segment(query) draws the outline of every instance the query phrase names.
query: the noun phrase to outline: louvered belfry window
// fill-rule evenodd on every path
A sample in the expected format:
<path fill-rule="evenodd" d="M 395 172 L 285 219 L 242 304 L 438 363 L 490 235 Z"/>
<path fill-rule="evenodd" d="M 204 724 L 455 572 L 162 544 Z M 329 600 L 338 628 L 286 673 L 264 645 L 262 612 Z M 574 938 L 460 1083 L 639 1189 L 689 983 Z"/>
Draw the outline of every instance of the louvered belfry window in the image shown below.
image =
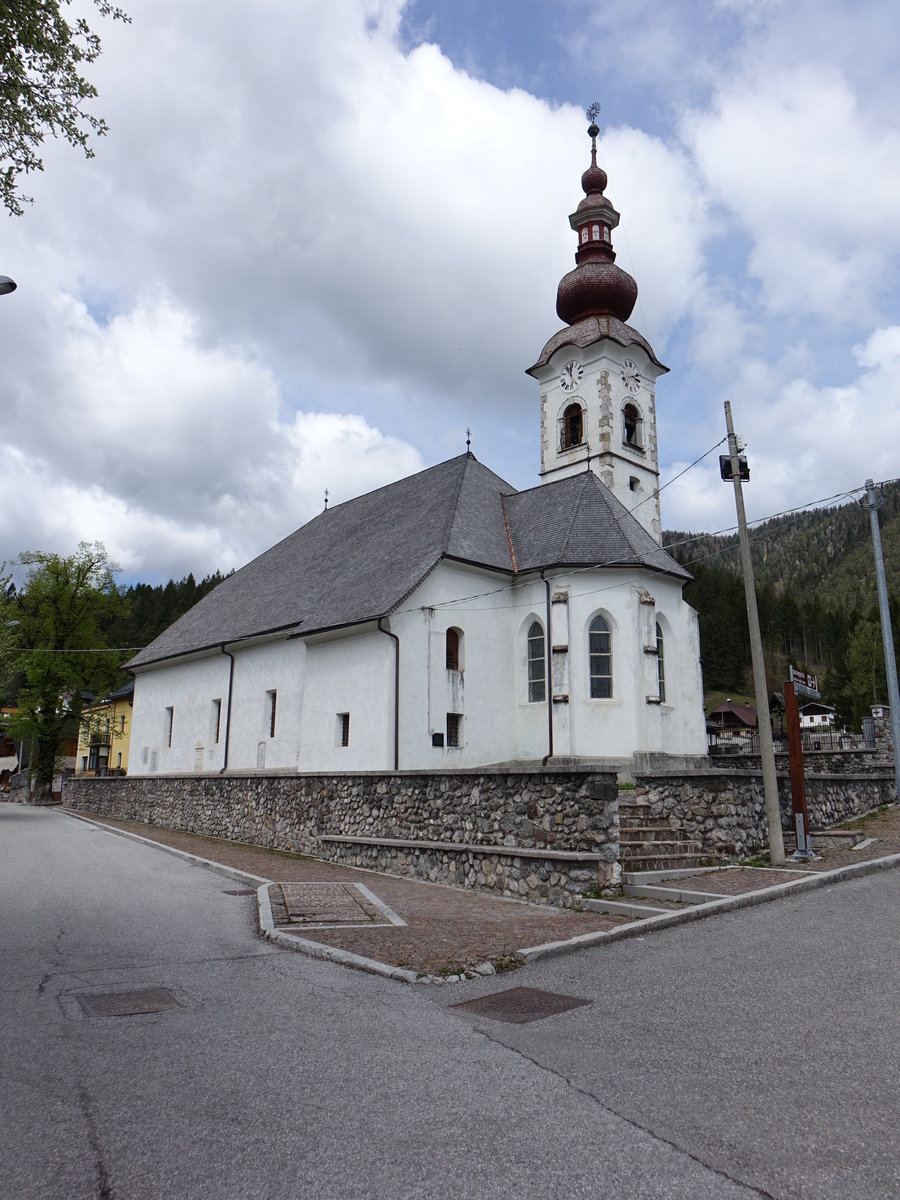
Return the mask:
<path fill-rule="evenodd" d="M 583 412 L 581 407 L 578 403 L 567 406 L 563 415 L 562 448 L 566 449 L 581 445 L 583 441 Z"/>

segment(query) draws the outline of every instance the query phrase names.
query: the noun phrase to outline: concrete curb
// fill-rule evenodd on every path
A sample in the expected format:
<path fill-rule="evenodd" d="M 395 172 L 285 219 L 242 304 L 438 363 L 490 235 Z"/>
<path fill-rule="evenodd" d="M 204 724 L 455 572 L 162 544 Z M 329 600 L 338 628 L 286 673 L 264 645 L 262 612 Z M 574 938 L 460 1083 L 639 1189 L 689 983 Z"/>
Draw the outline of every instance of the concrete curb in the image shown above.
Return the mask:
<path fill-rule="evenodd" d="M 282 948 L 301 952 L 311 957 L 333 962 L 387 978 L 413 984 L 419 981 L 416 973 L 402 968 L 391 966 L 370 958 L 278 930 L 274 924 L 268 892 L 269 883 L 265 883 L 257 891 L 260 930 L 266 939 Z"/>
<path fill-rule="evenodd" d="M 102 820 L 63 808 L 65 815 L 95 826 L 121 837 L 149 846 L 239 882 L 245 882 L 257 887 L 261 884 L 272 882 L 247 872 L 215 862 L 140 835 L 105 824 Z"/>
<path fill-rule="evenodd" d="M 550 943 L 524 949 L 519 952 L 527 963 L 567 953 L 581 948 L 645 935 L 656 931 L 779 899 L 795 892 L 812 890 L 853 878 L 900 866 L 900 853 L 811 875 L 803 879 L 795 880 L 750 892 L 714 900 L 709 903 L 643 920 L 611 930 L 588 933 L 566 941 Z"/>
<path fill-rule="evenodd" d="M 406 983 L 433 982 L 430 976 L 419 976 L 414 972 L 395 967 L 341 949 L 280 932 L 274 925 L 268 893 L 268 888 L 273 881 L 218 863 L 116 827 L 107 825 L 101 820 L 68 810 L 62 810 L 69 816 L 122 837 L 159 850 L 238 882 L 251 884 L 256 888 L 258 923 L 261 935 L 267 940 L 280 947 L 302 952 L 311 957 L 322 959 Z"/>
<path fill-rule="evenodd" d="M 776 900 L 796 891 L 809 891 L 853 878 L 900 866 L 900 853 L 878 859 L 870 860 L 750 892 L 714 900 L 706 904 L 640 920 L 606 931 L 597 931 L 566 940 L 522 949 L 516 954 L 525 964 L 572 952 L 579 949 L 645 935 L 663 929 Z M 428 974 L 422 975 L 347 951 L 281 932 L 275 928 L 267 888 L 273 881 L 240 871 L 118 828 L 86 815 L 63 808 L 65 815 L 165 852 L 234 880 L 253 884 L 257 889 L 258 923 L 262 937 L 280 947 L 400 982 L 411 984 L 443 984 L 460 980 L 459 976 L 445 978 Z"/>

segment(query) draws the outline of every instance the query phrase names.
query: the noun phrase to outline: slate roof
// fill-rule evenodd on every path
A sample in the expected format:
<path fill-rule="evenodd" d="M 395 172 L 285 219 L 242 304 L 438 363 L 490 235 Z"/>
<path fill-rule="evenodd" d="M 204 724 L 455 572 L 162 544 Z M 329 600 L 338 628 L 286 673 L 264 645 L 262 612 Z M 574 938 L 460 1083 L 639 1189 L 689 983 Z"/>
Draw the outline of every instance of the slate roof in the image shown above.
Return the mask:
<path fill-rule="evenodd" d="M 560 565 L 623 565 L 649 568 L 688 580 L 690 576 L 664 551 L 592 473 L 571 477 L 520 493 L 468 453 L 325 511 L 217 586 L 126 665 L 132 668 L 269 633 L 309 633 L 350 626 L 388 615 L 405 600 L 444 557 L 507 573 Z"/>
<path fill-rule="evenodd" d="M 593 472 L 586 471 L 504 498 L 518 572 L 554 566 L 641 566 L 688 580 L 692 577 L 664 551 L 647 531 Z"/>

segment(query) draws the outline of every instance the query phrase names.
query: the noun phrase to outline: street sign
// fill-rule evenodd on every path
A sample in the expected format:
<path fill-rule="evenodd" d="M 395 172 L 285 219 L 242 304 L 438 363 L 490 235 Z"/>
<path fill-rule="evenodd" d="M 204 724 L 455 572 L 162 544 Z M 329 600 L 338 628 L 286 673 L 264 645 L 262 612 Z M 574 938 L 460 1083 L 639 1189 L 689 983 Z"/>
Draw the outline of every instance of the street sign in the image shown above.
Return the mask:
<path fill-rule="evenodd" d="M 796 692 L 814 699 L 821 699 L 821 694 L 818 687 L 818 679 L 816 675 L 810 674 L 790 666 L 789 671 L 790 682 L 794 684 Z"/>

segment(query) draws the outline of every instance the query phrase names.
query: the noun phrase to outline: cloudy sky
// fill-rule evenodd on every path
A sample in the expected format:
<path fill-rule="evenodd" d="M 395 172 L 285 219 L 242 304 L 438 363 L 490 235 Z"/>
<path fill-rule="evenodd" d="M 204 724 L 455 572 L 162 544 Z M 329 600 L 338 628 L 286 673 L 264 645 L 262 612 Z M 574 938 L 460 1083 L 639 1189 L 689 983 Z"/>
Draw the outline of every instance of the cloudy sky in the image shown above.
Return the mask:
<path fill-rule="evenodd" d="M 723 400 L 729 399 L 752 466 L 746 501 L 751 520 L 900 474 L 900 21 L 888 0 L 492 0 L 124 0 L 132 25 L 104 23 L 85 0 L 105 50 L 90 72 L 109 131 L 89 163 L 63 143 L 45 145 L 45 172 L 27 181 L 35 204 L 3 224 L 0 271 L 17 279 L 19 291 L 0 299 L 4 424 L 0 466 L 0 561 L 29 548 L 70 553 L 81 539 L 104 541 L 128 580 L 158 581 L 239 566 L 318 512 L 326 487 L 335 503 L 464 451 L 467 426 L 476 456 L 519 488 L 537 484 L 540 430 L 537 385 L 523 373 L 558 327 L 554 291 L 576 248 L 568 222 L 590 154 L 583 108 L 601 102 L 600 158 L 622 219 L 615 241 L 619 264 L 635 276 L 641 292 L 632 320 L 671 369 L 656 390 L 663 480 L 670 479 L 724 436 Z M 716 452 L 662 493 L 666 528 L 714 530 L 734 524 L 733 493 L 718 478 Z"/>

